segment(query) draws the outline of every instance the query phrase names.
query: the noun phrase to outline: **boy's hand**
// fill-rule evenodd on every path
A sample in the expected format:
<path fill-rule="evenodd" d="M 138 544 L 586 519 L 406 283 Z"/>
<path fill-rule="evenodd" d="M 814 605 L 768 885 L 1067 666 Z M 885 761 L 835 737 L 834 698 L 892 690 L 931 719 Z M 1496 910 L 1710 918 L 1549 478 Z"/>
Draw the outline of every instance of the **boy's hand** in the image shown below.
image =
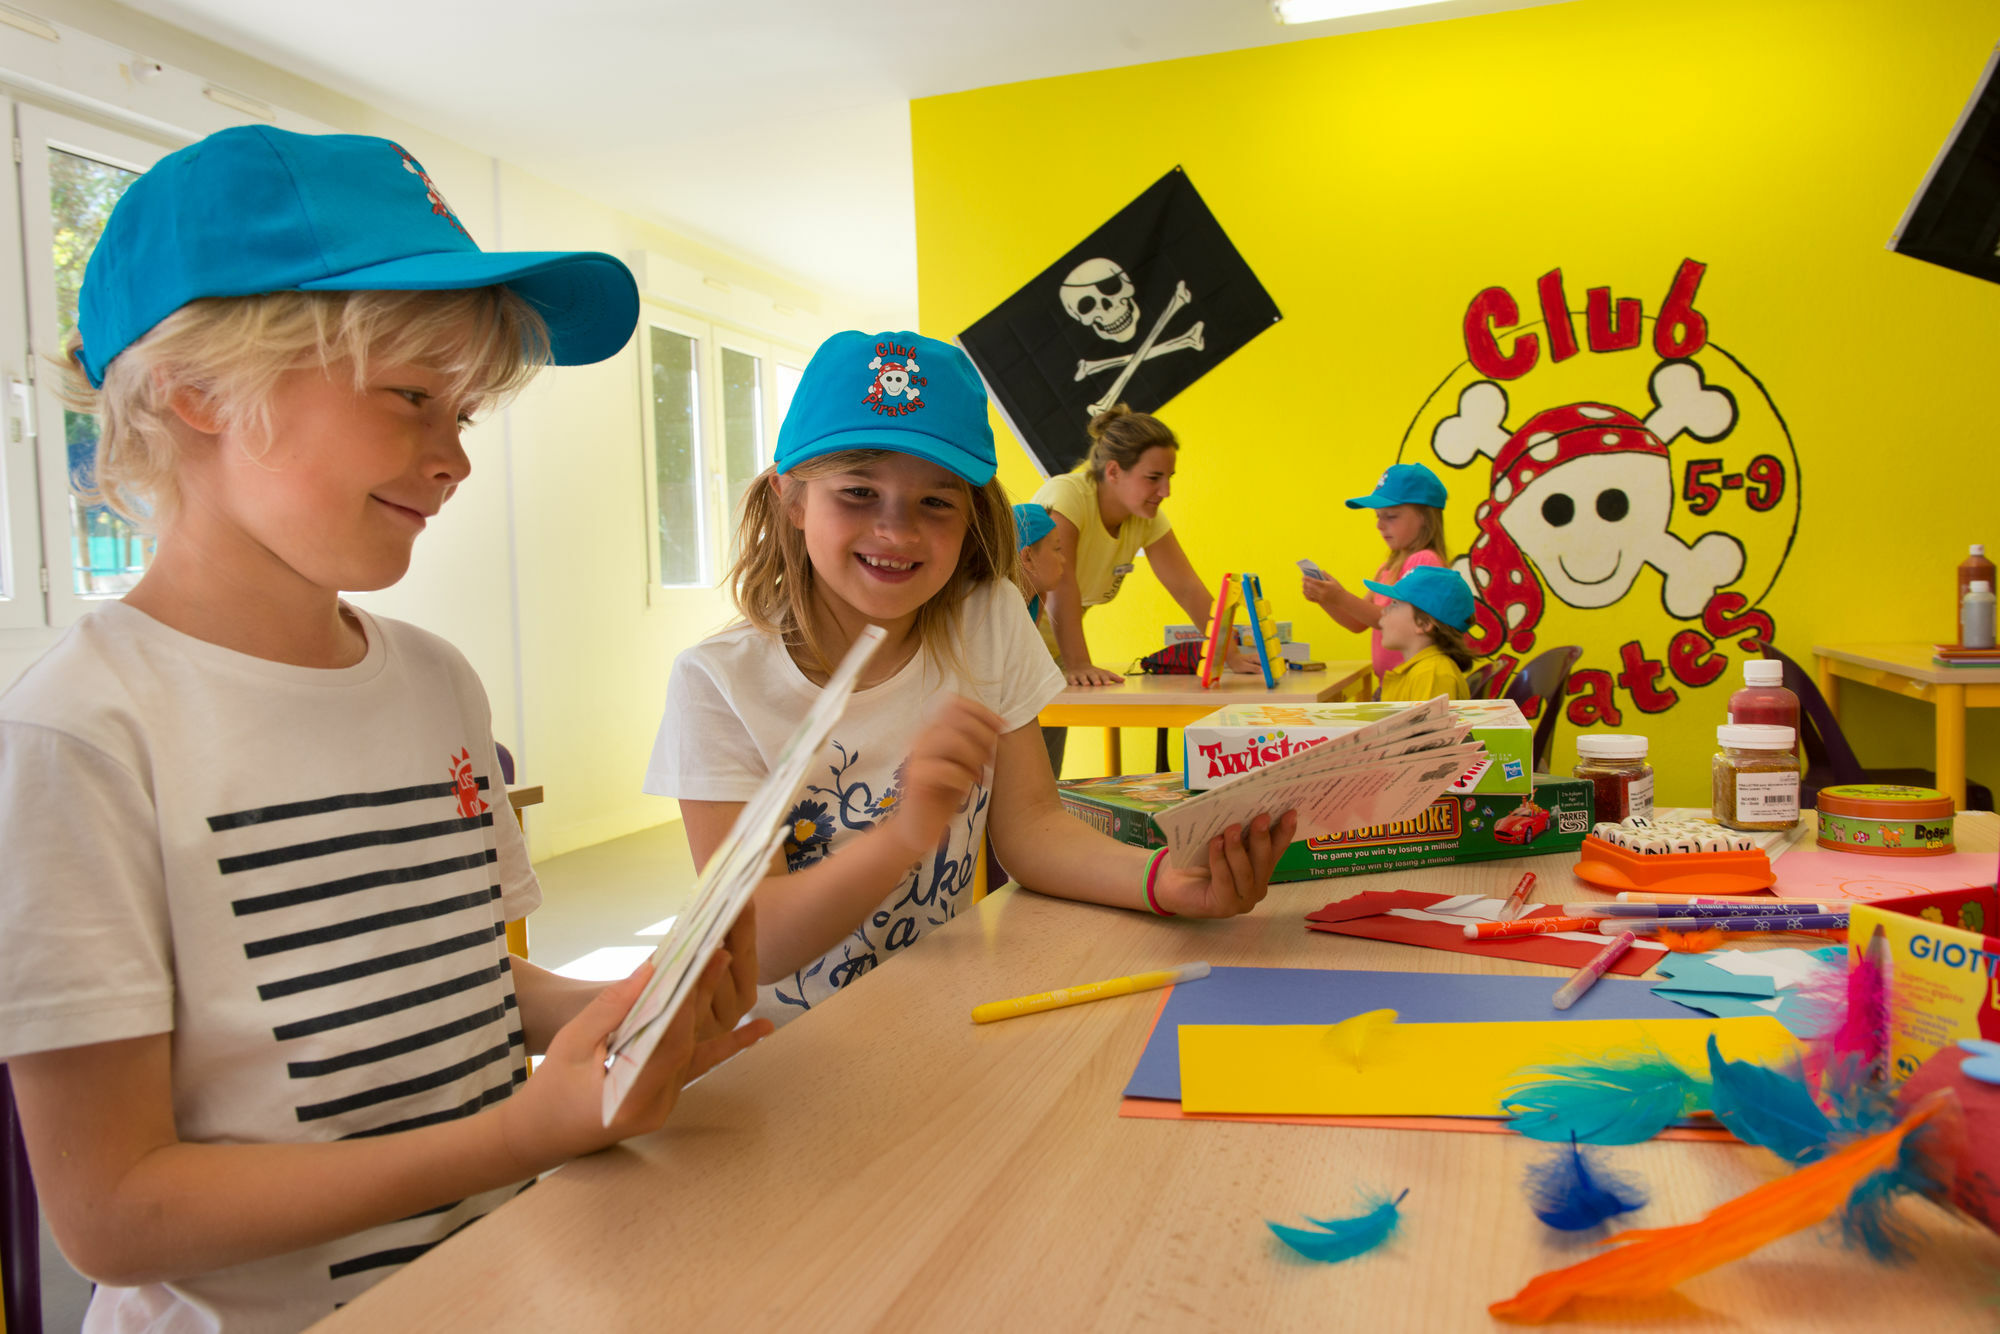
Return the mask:
<path fill-rule="evenodd" d="M 504 1146 L 520 1176 L 533 1175 L 576 1157 L 661 1128 L 684 1085 L 773 1031 L 766 1019 L 696 1042 L 696 1027 L 712 1023 L 734 1002 L 717 1009 L 717 991 L 736 995 L 732 956 L 727 950 L 718 952 L 701 974 L 693 994 L 676 1014 L 608 1127 L 603 1124 L 602 1107 L 608 1040 L 637 999 L 654 970 L 649 960 L 622 981 L 609 985 L 571 1022 L 559 1030 L 534 1075 L 498 1109 Z M 748 992 L 754 1000 L 754 971 Z"/>
<path fill-rule="evenodd" d="M 1125 678 L 1115 671 L 1092 664 L 1087 664 L 1081 668 L 1064 670 L 1065 681 L 1071 686 L 1092 686 L 1121 684 Z"/>
<path fill-rule="evenodd" d="M 1194 917 L 1228 917 L 1248 912 L 1263 900 L 1268 890 L 1270 875 L 1283 851 L 1291 845 L 1297 824 L 1296 811 L 1287 811 L 1274 823 L 1270 814 L 1258 814 L 1247 827 L 1236 825 L 1209 841 L 1209 867 L 1197 870 L 1178 870 L 1162 863 L 1153 895 L 1162 908 L 1179 915 Z"/>
<path fill-rule="evenodd" d="M 884 825 L 913 862 L 927 856 L 936 848 L 952 818 L 964 807 L 969 791 L 990 771 L 1004 722 L 996 713 L 971 699 L 941 692 L 924 708 L 917 741 L 904 765 L 902 791 L 893 816 Z"/>

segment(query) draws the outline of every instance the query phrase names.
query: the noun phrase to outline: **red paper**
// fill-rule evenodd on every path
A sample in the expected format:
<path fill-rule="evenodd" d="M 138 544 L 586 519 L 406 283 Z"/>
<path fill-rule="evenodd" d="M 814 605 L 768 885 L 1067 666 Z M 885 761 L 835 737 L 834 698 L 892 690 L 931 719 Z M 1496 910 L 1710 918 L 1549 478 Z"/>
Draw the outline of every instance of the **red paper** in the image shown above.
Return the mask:
<path fill-rule="evenodd" d="M 1424 908 L 1456 896 L 1400 891 L 1392 893 L 1372 892 L 1328 905 L 1305 918 L 1311 930 L 1463 953 L 1576 968 L 1592 960 L 1610 940 L 1596 942 L 1537 936 L 1479 941 L 1465 939 L 1462 926 L 1448 922 L 1425 922 L 1386 914 L 1390 908 Z M 1613 964 L 1609 972 L 1629 976 L 1642 976 L 1664 956 L 1664 950 L 1630 949 Z M 1538 905 L 1523 917 L 1561 915 L 1558 905 Z"/>

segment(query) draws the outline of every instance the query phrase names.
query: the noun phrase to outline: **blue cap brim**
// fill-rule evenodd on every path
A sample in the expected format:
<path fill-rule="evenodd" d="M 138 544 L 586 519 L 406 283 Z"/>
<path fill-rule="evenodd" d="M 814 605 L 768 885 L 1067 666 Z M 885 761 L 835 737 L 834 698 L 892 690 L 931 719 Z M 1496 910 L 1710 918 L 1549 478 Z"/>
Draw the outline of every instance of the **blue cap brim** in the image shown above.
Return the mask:
<path fill-rule="evenodd" d="M 995 461 L 980 458 L 946 439 L 905 426 L 900 428 L 879 430 L 860 428 L 834 433 L 816 440 L 787 461 L 785 471 L 806 460 L 832 453 L 853 450 L 882 450 L 920 457 L 944 467 L 974 486 L 984 486 L 997 472 Z"/>
<path fill-rule="evenodd" d="M 560 365 L 582 365 L 603 361 L 617 354 L 630 340 L 639 317 L 639 294 L 631 271 L 615 257 L 597 252 L 507 252 L 449 251 L 406 257 L 299 284 L 299 291 L 446 291 L 505 285 L 535 308 L 548 327 L 553 363 Z"/>
<path fill-rule="evenodd" d="M 1374 580 L 1364 578 L 1362 582 L 1370 590 L 1381 595 L 1389 597 L 1395 600 L 1402 600 L 1394 593 L 1393 586 L 1380 583 Z"/>

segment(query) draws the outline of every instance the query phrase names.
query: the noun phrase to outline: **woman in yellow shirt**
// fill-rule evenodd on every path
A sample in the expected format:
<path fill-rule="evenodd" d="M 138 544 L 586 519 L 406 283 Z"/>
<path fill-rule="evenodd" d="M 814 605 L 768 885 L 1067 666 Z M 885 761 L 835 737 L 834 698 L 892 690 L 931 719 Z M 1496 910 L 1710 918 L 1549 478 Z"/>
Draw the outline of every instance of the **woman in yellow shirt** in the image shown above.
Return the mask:
<path fill-rule="evenodd" d="M 1381 610 L 1380 631 L 1384 648 L 1404 655 L 1402 661 L 1378 680 L 1368 677 L 1369 697 L 1387 701 L 1421 701 L 1442 695 L 1452 699 L 1470 699 L 1465 673 L 1475 659 L 1464 636 L 1474 617 L 1474 599 L 1463 578 L 1453 570 L 1421 565 L 1408 570 L 1393 586 L 1364 579 L 1365 586 L 1389 600 Z"/>

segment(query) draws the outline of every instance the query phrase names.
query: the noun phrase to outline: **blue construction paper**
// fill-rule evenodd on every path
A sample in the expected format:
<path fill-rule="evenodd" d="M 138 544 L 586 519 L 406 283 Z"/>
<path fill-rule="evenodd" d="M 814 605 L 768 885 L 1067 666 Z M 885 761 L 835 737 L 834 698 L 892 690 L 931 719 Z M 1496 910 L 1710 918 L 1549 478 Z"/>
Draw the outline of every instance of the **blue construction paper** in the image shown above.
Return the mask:
<path fill-rule="evenodd" d="M 1128 1097 L 1180 1100 L 1178 1027 L 1182 1025 L 1271 1025 L 1332 1024 L 1372 1010 L 1393 1008 L 1404 1023 L 1589 1019 L 1685 1019 L 1685 1009 L 1653 994 L 1650 983 L 1604 977 L 1568 1011 L 1555 1010 L 1551 999 L 1564 980 L 1558 977 L 1384 972 L 1346 970 L 1220 967 L 1203 980 L 1175 985 L 1124 1092 Z"/>
<path fill-rule="evenodd" d="M 1679 990 L 1718 994 L 1728 994 L 1768 999 L 1777 995 L 1776 981 L 1768 975 L 1738 974 L 1716 966 L 1696 956 L 1663 960 L 1658 967 L 1659 974 L 1671 980 L 1656 985 Z"/>
<path fill-rule="evenodd" d="M 1785 1020 L 1782 1012 L 1757 1004 L 1754 997 L 1702 991 L 1673 987 L 1662 988 L 1656 987 L 1654 991 L 1656 995 L 1714 1017 L 1766 1016 Z"/>

